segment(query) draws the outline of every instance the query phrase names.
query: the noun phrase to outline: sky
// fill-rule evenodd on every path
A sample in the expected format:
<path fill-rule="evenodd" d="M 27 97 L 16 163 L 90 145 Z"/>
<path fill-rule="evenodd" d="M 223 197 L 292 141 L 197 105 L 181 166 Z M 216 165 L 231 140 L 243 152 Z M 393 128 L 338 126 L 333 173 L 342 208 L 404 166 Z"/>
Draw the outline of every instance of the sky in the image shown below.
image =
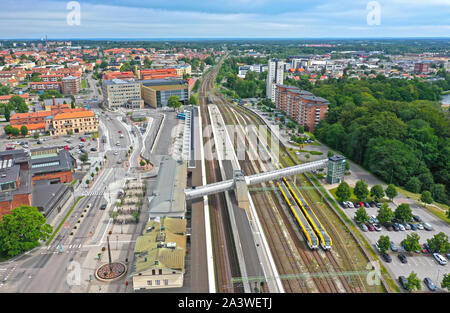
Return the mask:
<path fill-rule="evenodd" d="M 307 38 L 346 38 L 419 37 L 450 37 L 450 0 L 384 0 L 374 1 L 352 0 L 145 0 L 88 0 L 72 1 L 50 0 L 1 0 L 0 21 L 0 39 L 40 39 L 47 35 L 49 39 L 138 38 Z"/>

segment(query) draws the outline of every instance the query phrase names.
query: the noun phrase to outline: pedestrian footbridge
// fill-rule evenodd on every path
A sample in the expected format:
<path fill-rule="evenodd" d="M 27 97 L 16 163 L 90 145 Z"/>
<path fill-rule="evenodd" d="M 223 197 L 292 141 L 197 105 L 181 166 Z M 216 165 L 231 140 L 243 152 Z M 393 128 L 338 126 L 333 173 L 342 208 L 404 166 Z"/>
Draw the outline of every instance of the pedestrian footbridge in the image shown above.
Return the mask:
<path fill-rule="evenodd" d="M 191 189 L 185 189 L 186 200 L 193 199 L 230 190 L 235 189 L 239 182 L 245 181 L 248 186 L 257 184 L 282 178 L 316 170 L 326 168 L 328 164 L 329 159 L 325 159 L 316 161 L 275 170 L 263 173 L 260 173 L 244 177 L 241 171 L 235 171 L 233 179 L 223 181 L 202 186 L 194 187 Z"/>

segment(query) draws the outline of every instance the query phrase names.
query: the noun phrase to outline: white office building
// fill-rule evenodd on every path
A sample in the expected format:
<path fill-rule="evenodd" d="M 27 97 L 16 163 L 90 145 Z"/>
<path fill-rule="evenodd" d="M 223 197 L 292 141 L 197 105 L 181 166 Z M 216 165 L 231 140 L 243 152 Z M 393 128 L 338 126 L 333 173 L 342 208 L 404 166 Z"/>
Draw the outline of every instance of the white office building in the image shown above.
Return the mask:
<path fill-rule="evenodd" d="M 284 62 L 281 61 L 276 59 L 271 59 L 268 63 L 268 71 L 266 83 L 266 97 L 270 99 L 274 102 L 275 102 L 275 89 L 277 84 L 283 84 L 284 66 Z"/>

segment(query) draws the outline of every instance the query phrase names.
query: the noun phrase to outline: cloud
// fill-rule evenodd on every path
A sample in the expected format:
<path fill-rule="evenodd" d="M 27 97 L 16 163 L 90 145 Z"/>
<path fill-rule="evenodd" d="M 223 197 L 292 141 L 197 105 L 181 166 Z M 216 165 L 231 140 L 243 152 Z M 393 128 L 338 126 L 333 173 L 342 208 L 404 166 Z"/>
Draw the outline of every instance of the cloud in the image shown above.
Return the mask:
<path fill-rule="evenodd" d="M 274 0 L 185 1 L 175 0 L 169 1 L 155 0 L 145 2 L 134 0 L 126 1 L 127 5 L 123 5 L 124 1 L 113 0 L 107 1 L 91 0 L 81 1 L 81 26 L 71 26 L 67 24 L 66 18 L 69 11 L 66 7 L 68 1 L 40 1 L 38 6 L 31 0 L 14 1 L 3 0 L 0 15 L 0 38 L 40 38 L 46 34 L 51 38 L 159 38 L 178 37 L 182 38 L 207 37 L 234 37 L 238 38 L 259 37 L 277 37 L 281 38 L 306 37 L 348 37 L 443 36 L 448 37 L 448 28 L 450 17 L 445 10 L 436 10 L 434 6 L 424 7 L 417 1 L 413 0 L 410 6 L 405 5 L 406 0 L 380 1 L 381 9 L 381 26 L 368 26 L 366 20 L 368 12 L 366 8 L 368 1 L 353 1 L 349 0 L 333 1 L 318 0 L 314 1 Z M 217 8 L 221 2 L 223 7 L 246 8 L 232 12 Z M 445 1 L 431 0 L 439 8 Z M 172 7 L 178 3 L 180 7 Z M 193 6 L 185 5 L 190 2 Z M 279 8 L 272 10 L 275 6 Z"/>

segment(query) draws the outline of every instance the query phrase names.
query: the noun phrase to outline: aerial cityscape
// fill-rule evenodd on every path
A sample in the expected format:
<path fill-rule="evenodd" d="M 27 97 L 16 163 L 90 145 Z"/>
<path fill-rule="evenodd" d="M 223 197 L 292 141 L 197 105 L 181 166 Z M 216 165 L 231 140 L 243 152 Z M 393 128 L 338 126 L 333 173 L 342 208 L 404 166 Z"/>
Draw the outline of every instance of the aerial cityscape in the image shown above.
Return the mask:
<path fill-rule="evenodd" d="M 188 4 L 182 1 L 43 1 L 38 9 L 28 1 L 4 1 L 0 21 L 0 293 L 104 293 L 179 294 L 177 307 L 211 310 L 227 307 L 272 309 L 272 294 L 378 293 L 448 293 L 450 289 L 450 14 L 450 2 L 432 0 L 427 6 L 418 1 L 343 1 L 344 5 L 329 1 L 224 1 L 201 1 Z M 187 296 L 216 293 L 242 296 L 219 304 L 205 296 L 196 302 Z M 292 5 L 304 5 L 303 10 L 293 11 Z"/>

